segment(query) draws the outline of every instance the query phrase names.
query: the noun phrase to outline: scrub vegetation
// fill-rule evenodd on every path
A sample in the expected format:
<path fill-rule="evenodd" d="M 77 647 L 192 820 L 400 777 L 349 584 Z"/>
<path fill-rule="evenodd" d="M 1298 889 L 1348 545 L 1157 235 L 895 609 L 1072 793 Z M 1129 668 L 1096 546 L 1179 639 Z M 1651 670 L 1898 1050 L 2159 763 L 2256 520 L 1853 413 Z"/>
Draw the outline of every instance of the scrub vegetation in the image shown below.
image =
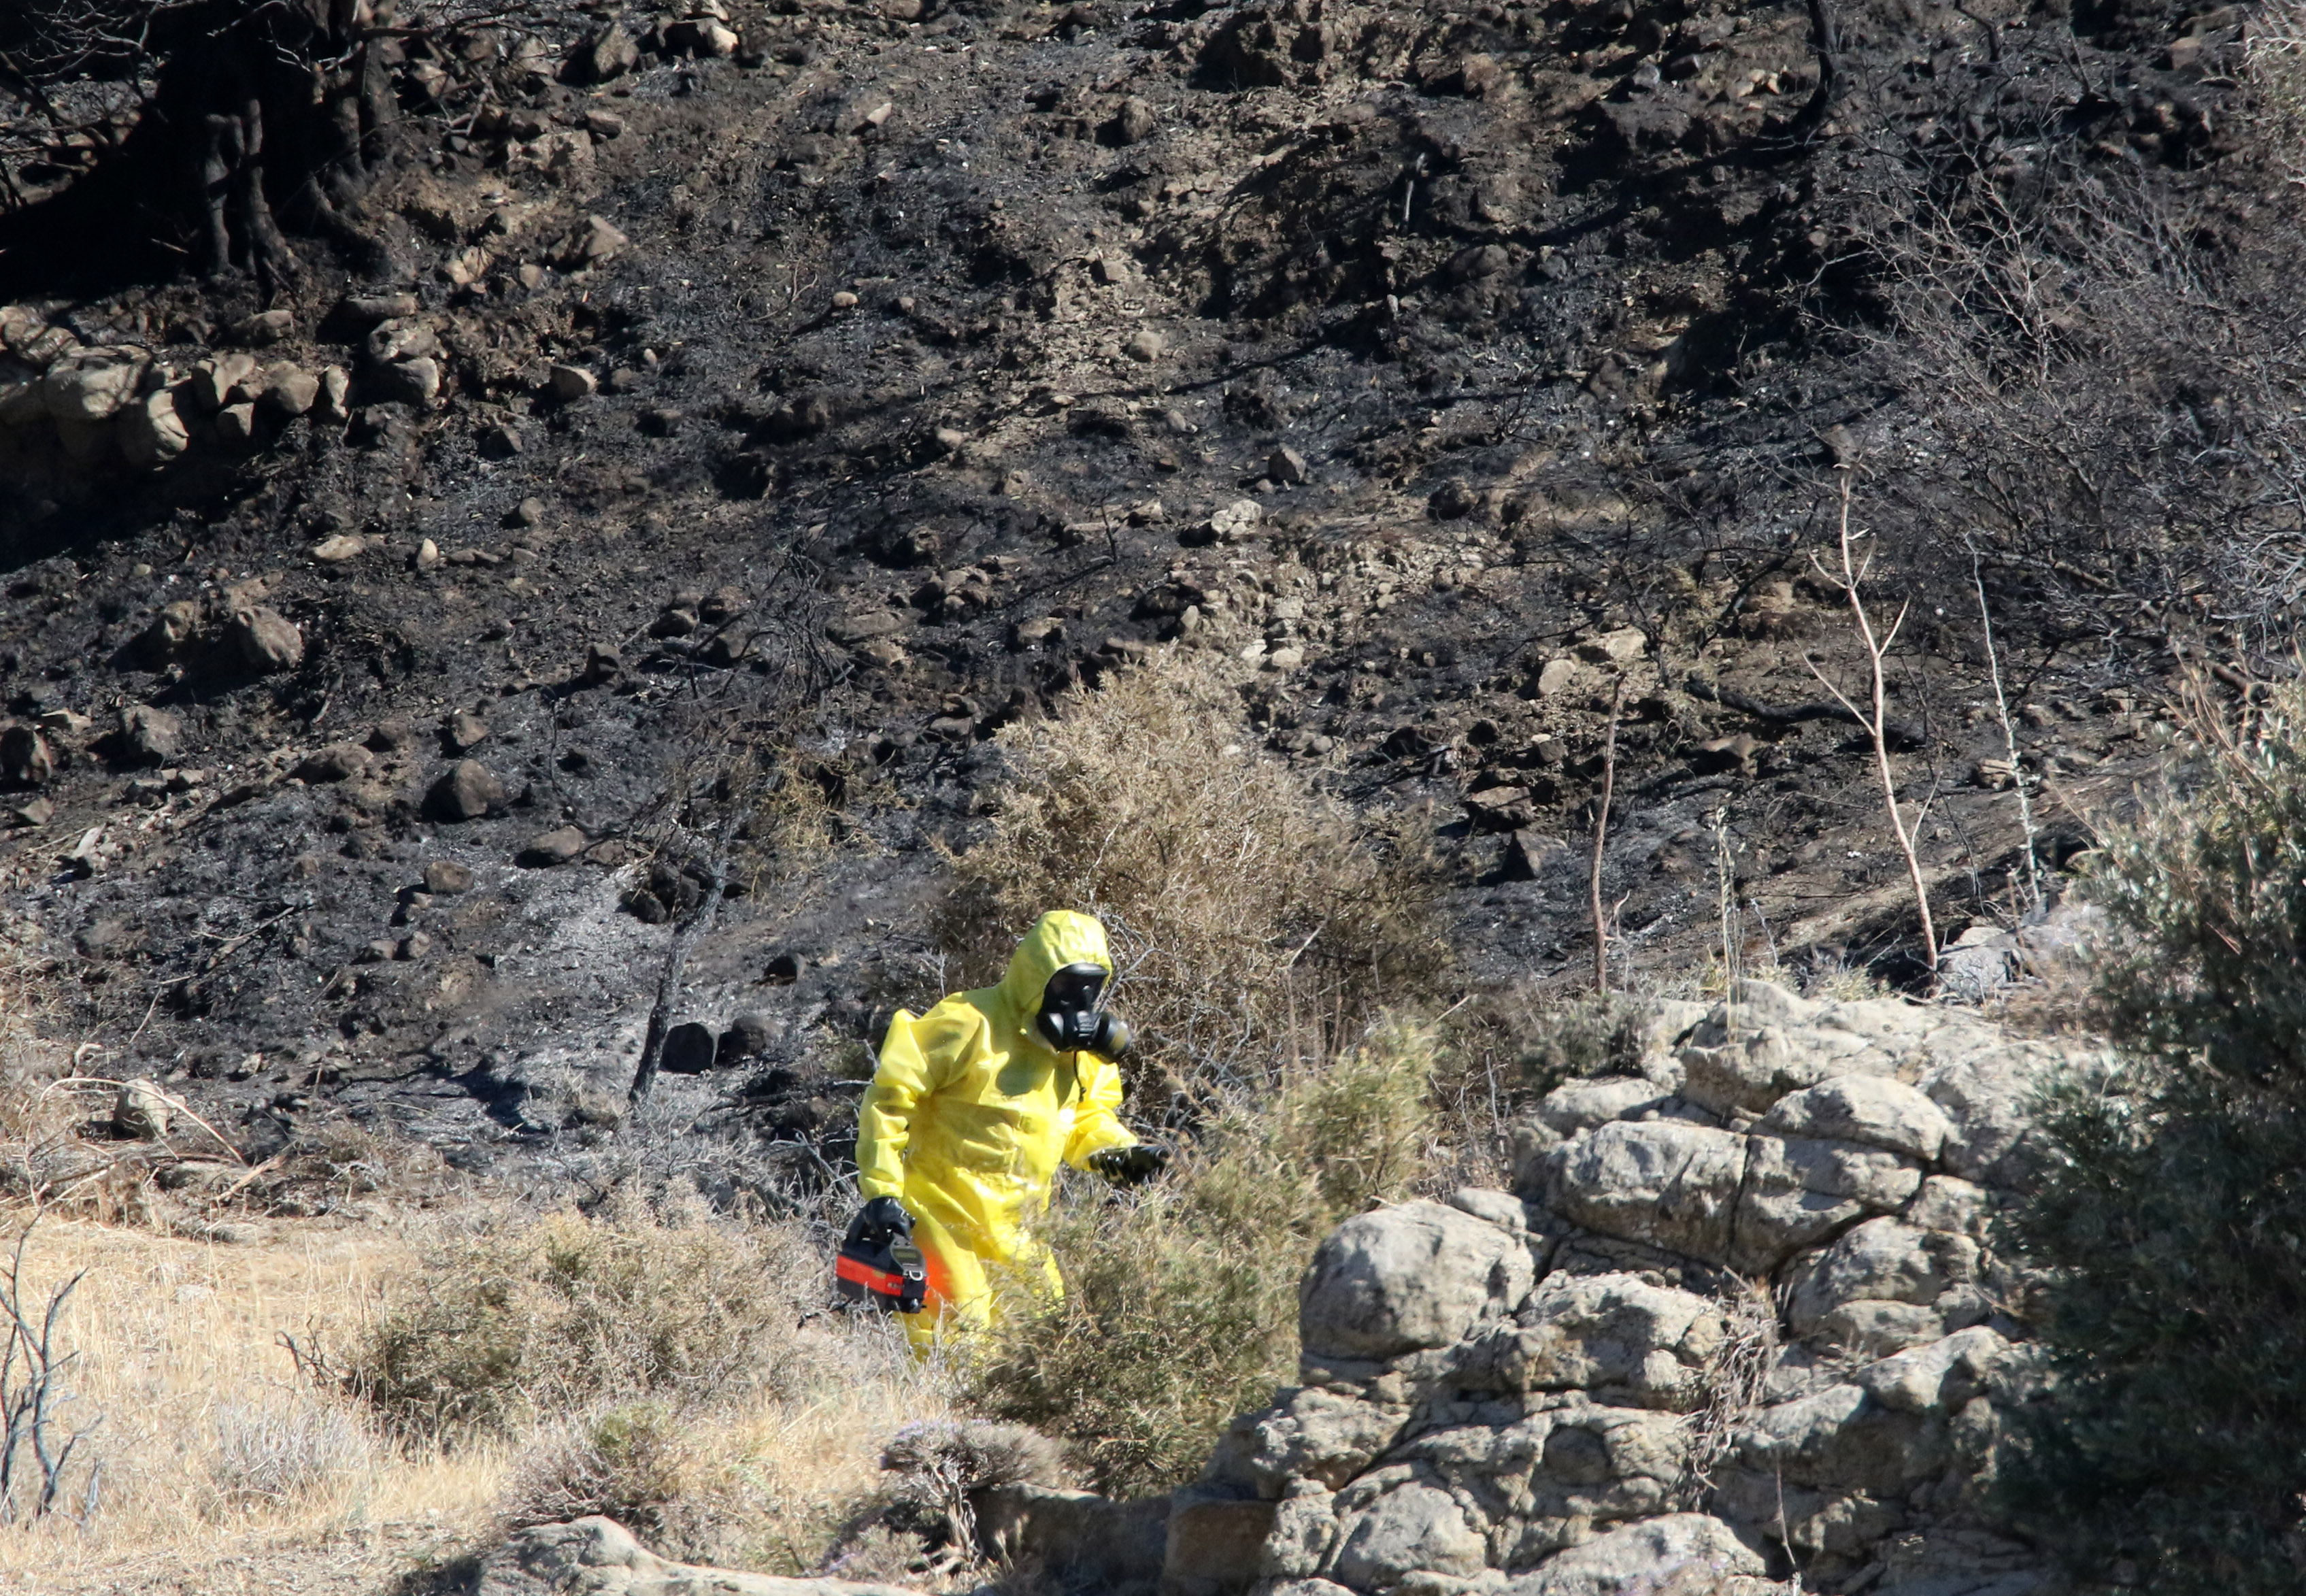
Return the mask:
<path fill-rule="evenodd" d="M 986 839 L 958 858 L 943 930 L 956 957 L 1004 951 L 1042 907 L 1075 903 L 1104 917 L 1123 973 L 1115 998 L 1171 1080 L 1158 1083 L 1141 1062 L 1131 1108 L 1146 1120 L 1160 1113 L 1158 1084 L 1169 1084 L 1183 1156 L 1166 1181 L 1128 1197 L 1079 1181 L 1053 1210 L 1046 1234 L 1069 1284 L 1065 1302 L 1049 1313 L 996 1327 L 991 1349 L 963 1373 L 970 1398 L 988 1413 L 1064 1438 L 1099 1489 L 1128 1495 L 1167 1489 L 1191 1479 L 1229 1416 L 1261 1404 L 1296 1367 L 1296 1284 L 1320 1238 L 1344 1217 L 1412 1191 L 1434 1165 L 1436 1030 L 1382 1006 L 1431 1000 L 1445 952 L 1429 917 L 1434 883 L 1429 859 L 1366 825 L 1298 770 L 1245 742 L 1240 698 L 1220 659 L 1182 653 L 1068 699 L 1059 715 L 1003 733 L 1011 769 Z"/>
<path fill-rule="evenodd" d="M 2306 1427 L 2306 1290 L 2296 1259 L 2306 1216 L 2296 1173 L 2306 1161 L 2306 969 L 2301 960 L 2306 890 L 2306 690 L 2290 683 L 2240 713 L 2202 700 L 2191 721 L 2195 742 L 2163 795 L 2131 826 L 2105 838 L 2088 884 L 2125 935 L 2098 971 L 2099 1023 L 2125 1046 L 2121 1062 L 2100 1078 L 2069 1082 L 2046 1107 L 2051 1146 L 2038 1194 L 2010 1221 L 2011 1237 L 2047 1275 L 2037 1316 L 2060 1372 L 2007 1481 L 2016 1506 L 2094 1575 L 2172 1595 L 2292 1592 L 2298 1583 L 2297 1438 Z"/>
<path fill-rule="evenodd" d="M 1066 1274 L 1068 1296 L 1047 1313 L 995 1327 L 989 1350 L 964 1370 L 969 1396 L 987 1413 L 1067 1439 L 1099 1489 L 1125 1496 L 1166 1489 L 1191 1480 L 1230 1416 L 1260 1406 L 1295 1371 L 1297 1284 L 1320 1238 L 1342 1218 L 1412 1193 L 1431 1167 L 1434 1122 L 1429 1101 L 1436 1045 L 1431 1027 L 1388 1017 L 1337 1059 L 1292 1063 L 1272 1093 L 1231 1103 L 1188 1148 L 1167 1180 L 1131 1195 L 1114 1195 L 1077 1181 L 1053 1210 L 1046 1234 Z"/>
<path fill-rule="evenodd" d="M 1436 887 L 1423 851 L 1404 837 L 1379 832 L 1285 761 L 1258 751 L 1243 722 L 1243 704 L 1221 658 L 1182 653 L 1066 697 L 1055 718 L 1018 724 L 1000 735 L 1011 768 L 986 837 L 954 861 L 955 887 L 943 915 L 939 936 L 970 986 L 992 982 L 1019 935 L 1051 904 L 1076 906 L 1105 920 L 1121 973 L 1115 1001 L 1138 1030 L 1142 1057 L 1133 1074 L 1165 1066 L 1191 1089 L 1264 1083 L 1287 1056 L 1358 1032 L 1382 1004 L 1431 993 L 1447 954 L 1430 916 Z"/>

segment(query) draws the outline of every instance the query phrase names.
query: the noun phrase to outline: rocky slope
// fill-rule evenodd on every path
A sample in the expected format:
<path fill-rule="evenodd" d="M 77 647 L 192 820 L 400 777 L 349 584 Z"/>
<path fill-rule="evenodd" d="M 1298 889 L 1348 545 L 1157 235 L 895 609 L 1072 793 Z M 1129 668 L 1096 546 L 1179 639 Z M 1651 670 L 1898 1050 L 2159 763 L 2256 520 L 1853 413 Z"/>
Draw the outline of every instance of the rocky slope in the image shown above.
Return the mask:
<path fill-rule="evenodd" d="M 2233 19 L 1852 10 L 1839 120 L 1805 122 L 1815 71 L 1805 14 L 1776 6 L 950 8 L 790 4 L 719 15 L 544 8 L 531 23 L 414 30 L 394 71 L 407 115 L 359 221 L 381 253 L 356 260 L 307 243 L 298 293 L 265 303 L 245 285 L 106 277 L 13 249 L 0 337 L 0 540 L 13 566 L 0 639 L 13 898 L 65 1039 L 96 1044 L 111 1075 L 158 1074 L 257 1156 L 336 1114 L 471 1165 L 612 1120 L 672 928 L 698 896 L 682 772 L 739 724 L 823 804 L 698 949 L 680 1009 L 688 1063 L 765 1056 L 802 1085 L 791 1114 L 824 1118 L 828 1056 L 936 979 L 920 909 L 999 774 L 991 733 L 1160 648 L 1221 648 L 1247 662 L 1243 734 L 1376 811 L 1431 815 L 1464 981 L 1579 979 L 1587 957 L 1583 859 L 1616 680 L 1627 686 L 1607 892 L 1632 966 L 1677 968 L 1729 935 L 1739 960 L 1838 962 L 1911 948 L 1911 917 L 1866 758 L 1811 671 L 1856 682 L 1844 612 L 1806 563 L 1841 462 L 1930 457 L 1870 356 L 1818 320 L 1873 303 L 1836 252 L 1883 168 L 1879 135 L 1967 103 L 1993 149 L 2050 125 L 2074 160 L 2214 161 L 2193 117 Z M 1920 840 L 1946 935 L 2008 920 L 2017 820 L 1983 658 L 1926 536 L 1898 545 L 1891 585 L 1934 609 L 1896 667 L 1907 797 L 1934 800 Z M 2000 574 L 2020 738 L 2054 859 L 2082 841 L 2072 817 L 2147 767 L 2183 610 L 2120 621 L 2087 656 L 2041 575 Z M 2058 62 L 2131 84 L 2112 102 Z"/>

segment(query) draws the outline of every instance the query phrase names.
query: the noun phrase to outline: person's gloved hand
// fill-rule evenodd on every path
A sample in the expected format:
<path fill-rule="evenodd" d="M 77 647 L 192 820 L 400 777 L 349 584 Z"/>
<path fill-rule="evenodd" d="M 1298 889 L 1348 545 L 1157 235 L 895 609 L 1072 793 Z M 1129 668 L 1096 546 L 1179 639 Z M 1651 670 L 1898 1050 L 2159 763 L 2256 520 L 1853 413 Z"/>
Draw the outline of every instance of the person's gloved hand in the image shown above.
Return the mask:
<path fill-rule="evenodd" d="M 855 1228 L 858 1239 L 879 1242 L 896 1235 L 910 1239 L 914 1220 L 897 1199 L 882 1195 L 867 1202 L 858 1215 Z"/>
<path fill-rule="evenodd" d="M 1140 1143 L 1104 1148 L 1090 1154 L 1086 1162 L 1090 1169 L 1116 1186 L 1137 1186 L 1153 1178 L 1164 1170 L 1171 1156 L 1168 1148 L 1154 1143 Z"/>

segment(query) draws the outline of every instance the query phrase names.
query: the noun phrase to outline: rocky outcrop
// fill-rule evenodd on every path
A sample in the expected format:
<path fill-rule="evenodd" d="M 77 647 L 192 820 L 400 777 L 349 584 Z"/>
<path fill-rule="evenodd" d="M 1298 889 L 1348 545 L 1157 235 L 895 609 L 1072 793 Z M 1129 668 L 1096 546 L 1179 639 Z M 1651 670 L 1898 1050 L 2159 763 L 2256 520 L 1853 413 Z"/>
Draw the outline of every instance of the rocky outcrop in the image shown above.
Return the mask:
<path fill-rule="evenodd" d="M 519 1531 L 483 1563 L 474 1596 L 915 1596 L 904 1588 L 824 1578 L 796 1578 L 754 1575 L 675 1563 L 649 1553 L 622 1525 L 598 1515 Z"/>
<path fill-rule="evenodd" d="M 1903 1596 L 2049 1591 L 2048 1569 L 1994 1523 L 1979 1490 L 2010 1411 L 2039 1380 L 2025 1326 L 2008 1312 L 2021 1284 L 1987 1247 L 1986 1216 L 2027 1175 L 2028 1088 L 2074 1050 L 2012 1040 L 1961 1011 L 1891 1000 L 1822 1003 L 1749 981 L 1727 1003 L 1663 1005 L 1635 1074 L 1564 1085 L 1519 1126 L 1512 1193 L 1473 1190 L 1358 1216 L 1325 1241 L 1302 1288 L 1302 1384 L 1234 1425 L 1191 1500 L 1261 1506 L 1271 1526 L 1233 1583 L 1193 1583 L 1191 1596 L 1252 1588 L 1260 1596 L 1595 1595 L 1663 1587 L 1761 1590 L 1798 1569 L 1805 1589 Z"/>

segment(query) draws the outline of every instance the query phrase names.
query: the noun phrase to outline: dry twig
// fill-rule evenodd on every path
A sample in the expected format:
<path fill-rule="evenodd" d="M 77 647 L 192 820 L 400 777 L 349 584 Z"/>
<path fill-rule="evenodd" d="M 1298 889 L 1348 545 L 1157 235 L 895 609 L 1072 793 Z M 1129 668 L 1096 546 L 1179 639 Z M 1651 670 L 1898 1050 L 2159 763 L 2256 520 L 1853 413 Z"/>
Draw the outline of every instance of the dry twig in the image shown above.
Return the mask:
<path fill-rule="evenodd" d="M 1863 598 L 1862 586 L 1871 563 L 1870 554 L 1862 561 L 1855 557 L 1849 523 L 1851 472 L 1841 466 L 1838 574 L 1813 554 L 1813 562 L 1820 575 L 1841 589 L 1849 603 L 1857 632 L 1867 653 L 1870 689 L 1868 707 L 1863 710 L 1822 672 L 1814 660 L 1806 661 L 1814 675 L 1868 732 L 1891 828 L 1905 864 L 1917 907 L 1927 966 L 1934 973 L 1938 966 L 1938 948 L 1928 896 L 1912 834 L 1900 808 L 1894 776 L 1889 759 L 1884 661 L 1907 616 L 1908 607 L 1902 604 L 1886 631 L 1878 636 Z"/>

